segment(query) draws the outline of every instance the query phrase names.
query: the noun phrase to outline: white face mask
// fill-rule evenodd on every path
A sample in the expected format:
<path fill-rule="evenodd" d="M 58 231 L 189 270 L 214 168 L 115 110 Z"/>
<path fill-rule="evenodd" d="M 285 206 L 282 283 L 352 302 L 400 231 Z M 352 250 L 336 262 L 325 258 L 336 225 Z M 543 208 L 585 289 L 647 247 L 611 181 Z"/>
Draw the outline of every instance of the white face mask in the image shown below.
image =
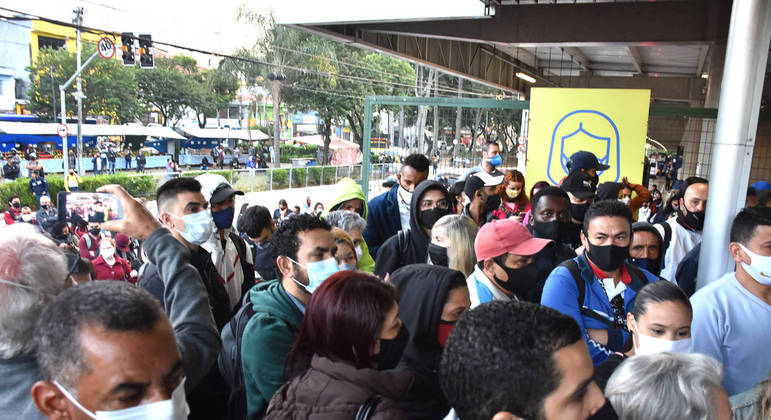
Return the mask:
<path fill-rule="evenodd" d="M 631 200 L 629 197 L 625 197 L 618 200 L 623 203 L 623 204 L 628 206 Z"/>
<path fill-rule="evenodd" d="M 634 328 L 637 333 L 637 340 L 635 340 L 635 355 L 645 355 L 666 352 L 688 353 L 692 352 L 692 338 L 687 338 L 674 341 L 642 334 L 633 319 Z"/>
<path fill-rule="evenodd" d="M 363 252 L 361 248 L 361 245 L 360 245 L 355 248 L 355 252 L 357 256 L 357 260 L 361 260 L 361 258 L 363 254 Z"/>
<path fill-rule="evenodd" d="M 115 249 L 111 247 L 100 248 L 100 255 L 106 260 L 110 260 L 114 257 L 115 253 Z"/>
<path fill-rule="evenodd" d="M 771 286 L 771 256 L 762 256 L 751 251 L 741 244 L 738 244 L 741 248 L 751 259 L 751 264 L 749 265 L 743 262 L 740 262 L 744 270 L 755 280 L 759 283 L 767 286 Z"/>
<path fill-rule="evenodd" d="M 398 188 L 397 192 L 400 198 L 405 204 L 409 206 L 411 203 L 413 192 L 411 192 L 405 189 L 400 185 Z"/>
<path fill-rule="evenodd" d="M 182 220 L 185 224 L 185 231 L 181 231 L 175 228 L 175 229 L 188 242 L 196 245 L 200 245 L 204 243 L 211 237 L 213 230 L 213 220 L 211 214 L 207 209 L 196 213 L 186 215 L 180 217 L 169 212 L 171 216 Z"/>
<path fill-rule="evenodd" d="M 169 400 L 160 401 L 128 408 L 110 411 L 97 411 L 93 413 L 84 407 L 62 386 L 58 382 L 54 381 L 54 383 L 70 402 L 71 402 L 79 409 L 93 419 L 102 420 L 182 420 L 187 419 L 190 411 L 186 401 L 184 387 L 185 380 L 184 378 L 173 392 Z"/>

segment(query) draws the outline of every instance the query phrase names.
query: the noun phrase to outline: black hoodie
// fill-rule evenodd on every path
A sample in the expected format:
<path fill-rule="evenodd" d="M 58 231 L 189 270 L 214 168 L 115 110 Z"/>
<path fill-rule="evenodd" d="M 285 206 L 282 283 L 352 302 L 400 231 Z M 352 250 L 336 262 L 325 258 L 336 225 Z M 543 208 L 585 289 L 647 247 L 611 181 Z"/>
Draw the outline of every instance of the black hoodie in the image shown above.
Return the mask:
<path fill-rule="evenodd" d="M 414 372 L 415 379 L 408 393 L 399 404 L 410 419 L 441 419 L 446 415 L 450 408 L 444 397 L 439 384 L 438 373 L 442 351 L 437 338 L 439 321 L 450 290 L 457 286 L 465 287 L 465 279 L 462 273 L 445 267 L 426 264 L 415 264 L 398 269 L 390 275 L 390 282 L 398 289 L 399 317 L 411 334 L 398 368 Z"/>
<path fill-rule="evenodd" d="M 392 273 L 399 268 L 409 264 L 426 263 L 428 258 L 428 246 L 431 238 L 426 234 L 420 221 L 419 206 L 418 204 L 427 190 L 439 190 L 444 194 L 447 201 L 451 204 L 451 198 L 446 188 L 440 182 L 427 180 L 420 183 L 413 193 L 410 208 L 410 229 L 406 231 L 400 231 L 385 241 L 378 251 L 375 263 L 374 274 L 382 278 L 388 273 Z"/>

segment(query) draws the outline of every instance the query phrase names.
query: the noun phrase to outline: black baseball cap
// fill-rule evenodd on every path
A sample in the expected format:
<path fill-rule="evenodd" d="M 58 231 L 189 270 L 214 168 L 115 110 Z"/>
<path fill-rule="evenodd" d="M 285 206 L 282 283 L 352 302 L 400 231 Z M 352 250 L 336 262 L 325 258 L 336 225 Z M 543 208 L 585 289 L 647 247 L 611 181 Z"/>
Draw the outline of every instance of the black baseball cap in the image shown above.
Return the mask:
<path fill-rule="evenodd" d="M 210 200 L 211 203 L 219 203 L 224 201 L 233 195 L 244 195 L 244 192 L 240 191 L 234 190 L 231 185 L 225 182 L 221 182 L 223 183 L 218 184 L 212 192 Z"/>
<path fill-rule="evenodd" d="M 575 171 L 567 176 L 563 181 L 560 187 L 565 191 L 580 199 L 584 199 L 594 197 L 595 194 L 595 190 L 592 186 L 592 177 L 587 173 L 580 171 Z"/>
<path fill-rule="evenodd" d="M 576 170 L 587 169 L 606 170 L 611 167 L 608 165 L 601 164 L 593 153 L 586 151 L 578 151 L 570 156 L 567 166 L 571 172 Z"/>

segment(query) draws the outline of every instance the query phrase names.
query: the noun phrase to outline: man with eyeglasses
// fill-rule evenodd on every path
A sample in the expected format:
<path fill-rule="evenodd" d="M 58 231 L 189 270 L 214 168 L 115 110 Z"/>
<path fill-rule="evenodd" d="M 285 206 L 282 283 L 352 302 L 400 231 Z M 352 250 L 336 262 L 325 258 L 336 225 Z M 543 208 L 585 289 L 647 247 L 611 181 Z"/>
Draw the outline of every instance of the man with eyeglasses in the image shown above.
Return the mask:
<path fill-rule="evenodd" d="M 410 205 L 410 230 L 401 230 L 384 242 L 378 251 L 374 273 L 382 278 L 405 265 L 419 263 L 426 263 L 428 259 L 428 246 L 430 242 L 430 231 L 434 224 L 442 217 L 451 213 L 451 198 L 446 188 L 440 183 L 436 181 L 425 181 L 420 183 L 413 193 Z"/>

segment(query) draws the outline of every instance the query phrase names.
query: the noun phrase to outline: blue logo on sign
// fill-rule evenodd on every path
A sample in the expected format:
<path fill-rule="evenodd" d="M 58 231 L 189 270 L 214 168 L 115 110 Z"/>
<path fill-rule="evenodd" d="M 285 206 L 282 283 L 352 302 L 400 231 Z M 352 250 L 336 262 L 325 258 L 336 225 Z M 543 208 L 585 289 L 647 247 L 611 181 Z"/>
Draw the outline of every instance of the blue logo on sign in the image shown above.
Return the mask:
<path fill-rule="evenodd" d="M 562 178 L 568 173 L 567 164 L 570 156 L 574 153 L 581 150 L 592 151 L 601 163 L 612 167 L 607 171 L 615 171 L 615 182 L 619 180 L 621 171 L 620 164 L 620 138 L 618 129 L 615 123 L 606 114 L 593 110 L 575 110 L 562 117 L 555 126 L 551 139 L 547 169 L 547 176 L 554 185 L 558 185 Z M 555 160 L 555 142 L 559 149 L 558 154 L 559 158 Z M 604 171 L 597 173 L 601 175 Z"/>

